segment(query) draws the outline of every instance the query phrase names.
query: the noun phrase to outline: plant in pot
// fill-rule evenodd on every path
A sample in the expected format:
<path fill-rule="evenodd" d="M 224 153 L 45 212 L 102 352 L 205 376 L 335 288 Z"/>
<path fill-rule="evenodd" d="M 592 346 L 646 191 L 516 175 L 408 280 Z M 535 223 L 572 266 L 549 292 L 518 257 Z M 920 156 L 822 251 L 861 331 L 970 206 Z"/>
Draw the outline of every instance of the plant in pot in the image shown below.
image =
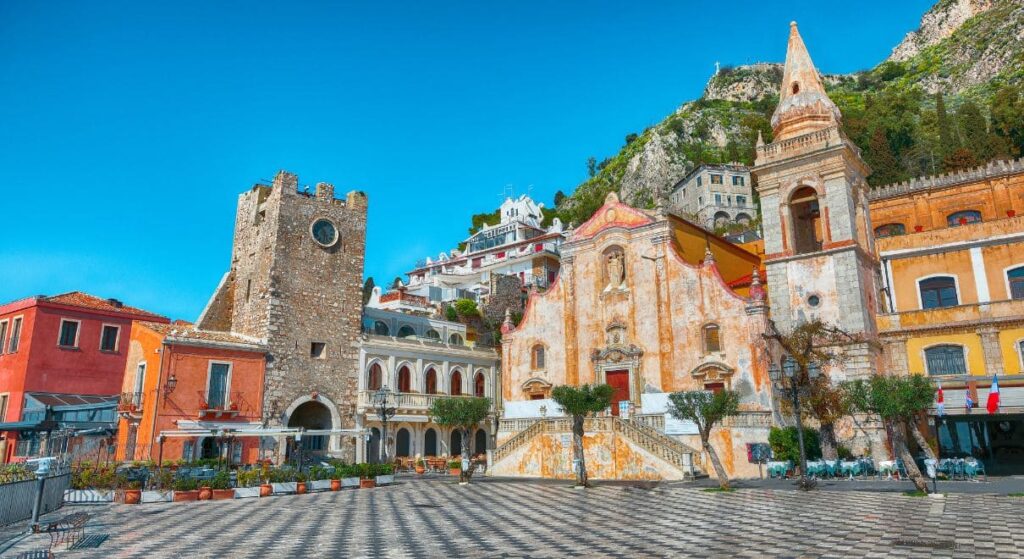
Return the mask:
<path fill-rule="evenodd" d="M 198 500 L 212 500 L 212 488 L 210 484 L 210 480 L 204 480 L 200 483 L 198 493 Z"/>
<path fill-rule="evenodd" d="M 415 463 L 415 472 L 420 475 L 424 474 L 426 470 L 426 463 L 422 457 L 417 457 Z"/>
<path fill-rule="evenodd" d="M 359 488 L 373 488 L 377 485 L 375 479 L 376 473 L 376 469 L 373 464 L 364 463 L 357 465 L 358 473 L 360 480 Z"/>
<path fill-rule="evenodd" d="M 296 494 L 303 494 L 307 493 L 307 481 L 308 477 L 307 474 L 301 471 L 297 471 L 294 476 L 296 483 Z"/>
<path fill-rule="evenodd" d="M 221 471 L 214 475 L 209 484 L 212 490 L 212 500 L 219 500 L 233 499 L 235 495 L 235 491 L 232 485 L 231 477 L 229 471 Z"/>
<path fill-rule="evenodd" d="M 450 475 L 455 476 L 460 476 L 461 474 L 462 464 L 461 460 L 451 460 L 448 465 L 449 467 L 449 471 Z"/>
<path fill-rule="evenodd" d="M 198 500 L 199 491 L 198 490 L 198 481 L 191 478 L 180 477 L 175 479 L 173 484 L 174 491 L 172 500 L 175 502 L 190 501 L 194 501 Z"/>
<path fill-rule="evenodd" d="M 124 504 L 139 504 L 141 501 L 142 482 L 135 480 L 130 481 L 123 477 L 121 477 L 119 481 L 119 486 L 123 488 L 123 500 Z"/>

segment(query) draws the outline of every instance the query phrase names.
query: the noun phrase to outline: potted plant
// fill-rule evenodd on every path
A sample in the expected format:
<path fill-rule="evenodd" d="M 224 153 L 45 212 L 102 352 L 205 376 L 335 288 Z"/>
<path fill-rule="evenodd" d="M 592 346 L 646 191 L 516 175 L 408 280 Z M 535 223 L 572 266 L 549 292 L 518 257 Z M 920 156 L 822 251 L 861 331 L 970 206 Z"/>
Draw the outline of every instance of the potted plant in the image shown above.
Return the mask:
<path fill-rule="evenodd" d="M 212 500 L 220 500 L 233 499 L 235 496 L 235 490 L 232 486 L 231 477 L 229 471 L 218 471 L 210 482 L 210 486 L 212 490 Z"/>
<path fill-rule="evenodd" d="M 171 501 L 174 478 L 174 474 L 171 470 L 164 468 L 160 468 L 153 472 L 149 480 L 150 489 L 141 491 L 141 503 L 160 502 L 166 502 Z"/>
<path fill-rule="evenodd" d="M 375 469 L 373 464 L 364 463 L 362 464 L 358 464 L 358 472 L 360 480 L 359 485 L 360 488 L 373 488 L 376 486 L 375 477 Z"/>
<path fill-rule="evenodd" d="M 140 481 L 128 481 L 127 479 L 123 479 L 119 486 L 123 487 L 123 502 L 130 505 L 139 504 L 141 501 L 142 485 Z"/>
<path fill-rule="evenodd" d="M 234 491 L 236 498 L 241 498 L 256 497 L 260 496 L 261 487 L 259 486 L 260 480 L 260 470 L 256 469 L 241 470 L 241 469 L 237 471 L 237 486 Z M 268 485 L 268 490 L 272 489 Z"/>
<path fill-rule="evenodd" d="M 273 493 L 295 493 L 297 490 L 296 473 L 294 469 L 286 467 L 274 468 L 268 471 L 268 478 L 273 488 Z"/>
<path fill-rule="evenodd" d="M 198 500 L 212 500 L 212 488 L 208 480 L 204 480 L 206 483 L 199 485 L 198 496 Z"/>
<path fill-rule="evenodd" d="M 421 475 L 425 474 L 426 468 L 426 464 L 423 458 L 418 456 L 416 459 L 414 467 L 416 474 Z"/>
<path fill-rule="evenodd" d="M 377 485 L 388 485 L 394 483 L 394 468 L 392 464 L 379 464 L 375 465 L 376 472 L 375 481 Z"/>
<path fill-rule="evenodd" d="M 1013 209 L 1010 209 L 1006 210 L 1007 217 L 1011 217 L 1009 218 L 1015 217 L 1015 210 Z"/>
<path fill-rule="evenodd" d="M 450 460 L 448 465 L 449 467 L 449 471 L 450 475 L 455 476 L 460 476 L 461 474 L 462 464 L 461 460 Z"/>
<path fill-rule="evenodd" d="M 307 483 L 308 475 L 301 471 L 296 472 L 294 477 L 296 484 L 296 490 L 295 490 L 297 494 L 307 494 Z"/>
<path fill-rule="evenodd" d="M 172 500 L 175 502 L 190 501 L 197 501 L 199 493 L 197 480 L 189 478 L 177 478 L 174 482 L 174 491 Z"/>
<path fill-rule="evenodd" d="M 310 468 L 309 473 L 308 489 L 311 491 L 319 491 L 328 490 L 332 488 L 331 476 L 333 475 L 333 468 L 318 465 Z"/>
<path fill-rule="evenodd" d="M 351 465 L 341 464 L 336 467 L 336 476 L 340 478 L 342 488 L 343 487 L 360 487 L 360 476 L 358 470 L 357 465 Z"/>

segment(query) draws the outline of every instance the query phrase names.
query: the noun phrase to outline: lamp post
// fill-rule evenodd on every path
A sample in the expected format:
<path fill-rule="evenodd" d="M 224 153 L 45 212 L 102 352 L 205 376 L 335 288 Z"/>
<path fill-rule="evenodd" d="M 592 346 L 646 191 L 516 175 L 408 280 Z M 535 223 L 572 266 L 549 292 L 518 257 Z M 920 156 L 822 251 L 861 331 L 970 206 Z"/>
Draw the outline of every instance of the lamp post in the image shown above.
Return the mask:
<path fill-rule="evenodd" d="M 389 419 L 394 416 L 396 412 L 396 408 L 388 406 L 389 400 L 393 394 L 391 390 L 385 386 L 376 391 L 373 396 L 373 401 L 378 416 L 382 423 L 382 434 L 379 449 L 379 457 L 382 463 L 387 463 L 388 459 L 387 445 L 388 437 L 387 427 Z"/>
<path fill-rule="evenodd" d="M 802 411 L 800 405 L 800 391 L 804 380 L 813 380 L 821 375 L 820 367 L 812 361 L 804 367 L 787 354 L 783 358 L 781 367 L 773 362 L 769 367 L 769 375 L 772 380 L 790 391 L 796 424 L 800 454 L 800 464 L 801 478 L 799 484 L 802 489 L 810 489 L 812 485 L 807 478 L 807 463 L 802 424 Z M 785 381 L 789 382 L 787 387 Z"/>

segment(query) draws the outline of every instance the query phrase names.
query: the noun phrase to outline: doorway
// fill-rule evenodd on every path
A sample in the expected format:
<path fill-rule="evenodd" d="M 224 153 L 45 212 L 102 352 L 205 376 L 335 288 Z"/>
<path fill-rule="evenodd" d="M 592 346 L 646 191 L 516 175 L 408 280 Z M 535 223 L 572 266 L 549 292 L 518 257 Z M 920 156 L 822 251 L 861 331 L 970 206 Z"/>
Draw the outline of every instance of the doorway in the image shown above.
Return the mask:
<path fill-rule="evenodd" d="M 619 401 L 629 401 L 630 397 L 629 382 L 629 370 L 606 371 L 606 383 L 612 387 L 611 410 L 613 416 L 619 416 Z"/>

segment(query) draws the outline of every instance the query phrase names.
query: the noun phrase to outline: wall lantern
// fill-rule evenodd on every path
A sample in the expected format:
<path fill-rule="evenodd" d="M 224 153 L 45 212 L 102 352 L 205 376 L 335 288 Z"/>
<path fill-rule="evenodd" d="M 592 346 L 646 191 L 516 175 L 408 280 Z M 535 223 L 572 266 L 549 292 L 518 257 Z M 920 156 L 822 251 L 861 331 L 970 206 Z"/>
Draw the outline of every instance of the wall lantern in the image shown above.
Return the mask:
<path fill-rule="evenodd" d="M 165 398 L 172 393 L 173 393 L 176 388 L 177 384 L 177 379 L 173 372 L 167 379 L 163 388 L 163 391 Z"/>

